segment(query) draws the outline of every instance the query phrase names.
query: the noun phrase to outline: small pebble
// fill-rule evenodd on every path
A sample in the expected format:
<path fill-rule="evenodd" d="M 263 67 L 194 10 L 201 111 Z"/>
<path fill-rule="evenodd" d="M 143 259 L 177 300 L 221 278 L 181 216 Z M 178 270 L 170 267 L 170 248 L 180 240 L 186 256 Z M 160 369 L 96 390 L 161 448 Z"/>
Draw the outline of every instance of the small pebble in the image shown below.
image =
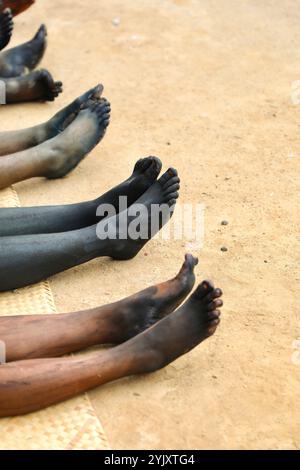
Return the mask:
<path fill-rule="evenodd" d="M 115 26 L 119 26 L 120 24 L 120 19 L 119 17 L 115 17 L 112 21 L 112 24 Z"/>
<path fill-rule="evenodd" d="M 221 223 L 221 225 L 226 226 L 230 223 L 226 220 L 223 220 Z"/>
<path fill-rule="evenodd" d="M 227 252 L 228 250 L 228 248 L 224 246 L 222 247 L 221 248 L 222 253 L 223 252 Z"/>

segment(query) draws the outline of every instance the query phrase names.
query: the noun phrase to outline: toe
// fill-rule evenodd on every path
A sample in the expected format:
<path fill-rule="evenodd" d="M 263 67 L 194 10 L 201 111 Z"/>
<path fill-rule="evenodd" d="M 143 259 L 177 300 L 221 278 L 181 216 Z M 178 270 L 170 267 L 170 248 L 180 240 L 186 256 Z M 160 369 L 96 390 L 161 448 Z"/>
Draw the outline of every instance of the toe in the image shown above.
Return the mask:
<path fill-rule="evenodd" d="M 162 163 L 161 161 L 158 157 L 154 156 L 152 156 L 150 157 L 153 163 L 160 172 L 162 167 Z"/>
<path fill-rule="evenodd" d="M 92 91 L 91 96 L 92 99 L 100 99 L 102 94 L 104 90 L 104 86 L 102 84 L 98 84 Z"/>
<path fill-rule="evenodd" d="M 97 114 L 99 121 L 103 124 L 108 121 L 109 123 L 111 108 L 110 109 L 110 104 L 106 99 L 102 100 L 101 98 L 101 102 L 92 102 L 90 109 Z"/>
<path fill-rule="evenodd" d="M 104 103 L 102 103 L 96 106 L 96 111 L 100 119 L 105 119 L 110 116 L 110 115 L 111 110 L 110 103 L 106 102 Z"/>
<path fill-rule="evenodd" d="M 45 69 L 41 69 L 40 71 L 41 77 L 42 77 L 46 80 L 51 84 L 55 83 L 54 82 L 52 76 L 49 71 Z"/>
<path fill-rule="evenodd" d="M 174 183 L 174 184 L 168 187 L 167 190 L 168 188 L 168 193 L 170 194 L 175 193 L 180 190 L 180 184 L 178 183 Z"/>
<path fill-rule="evenodd" d="M 105 97 L 101 97 L 98 103 L 99 103 L 99 105 L 103 106 L 107 106 L 107 104 L 110 108 L 110 104 L 109 102 Z"/>
<path fill-rule="evenodd" d="M 166 181 L 164 187 L 166 189 L 167 189 L 171 186 L 175 184 L 180 184 L 180 178 L 177 176 L 175 176 L 169 180 Z"/>
<path fill-rule="evenodd" d="M 110 112 L 108 111 L 103 113 L 98 114 L 101 122 L 106 121 L 104 120 L 110 119 Z"/>
<path fill-rule="evenodd" d="M 41 25 L 34 38 L 34 40 L 39 40 L 37 41 L 44 40 L 47 35 L 47 30 L 45 25 L 43 25 L 45 24 Z"/>
<path fill-rule="evenodd" d="M 207 310 L 209 311 L 213 311 L 223 306 L 223 301 L 220 299 L 216 299 L 214 300 L 207 305 Z"/>
<path fill-rule="evenodd" d="M 207 331 L 207 335 L 210 336 L 211 336 L 216 332 L 217 328 L 220 323 L 220 318 L 216 318 L 208 323 Z"/>
<path fill-rule="evenodd" d="M 164 188 L 166 184 L 166 183 L 170 181 L 173 177 L 178 177 L 178 171 L 173 168 L 169 168 L 167 172 L 163 174 L 159 181 Z M 172 184 L 174 184 L 173 180 L 171 183 Z"/>
<path fill-rule="evenodd" d="M 175 193 L 170 193 L 169 195 L 169 192 L 166 196 L 166 200 L 167 204 L 170 200 L 177 200 L 179 197 L 179 193 L 177 192 L 173 192 Z"/>
<path fill-rule="evenodd" d="M 155 157 L 151 157 L 151 161 L 150 165 L 147 169 L 146 172 L 147 177 L 151 179 L 152 180 L 156 180 L 160 172 L 162 167 L 162 163 L 159 159 Z"/>
<path fill-rule="evenodd" d="M 171 167 L 172 168 L 169 168 L 167 172 L 170 176 L 170 177 L 174 177 L 178 176 L 178 173 L 176 169 Z"/>
<path fill-rule="evenodd" d="M 214 285 L 213 285 L 212 281 L 206 280 L 200 284 L 196 290 L 193 295 L 198 299 L 202 299 L 203 298 L 210 292 L 214 289 Z"/>
<path fill-rule="evenodd" d="M 223 294 L 222 290 L 218 288 L 217 289 L 213 288 L 207 295 L 205 300 L 209 303 L 214 300 L 220 298 Z"/>
<path fill-rule="evenodd" d="M 194 267 L 198 265 L 199 261 L 199 259 L 191 254 L 186 254 L 185 257 L 185 264 L 189 269 L 193 269 Z"/>
<path fill-rule="evenodd" d="M 133 173 L 141 171 L 143 171 L 145 167 L 147 168 L 149 167 L 151 163 L 149 159 L 147 158 L 140 158 L 136 163 L 134 167 Z"/>
<path fill-rule="evenodd" d="M 142 160 L 138 169 L 139 173 L 143 173 L 147 171 L 153 165 L 153 161 L 150 157 Z"/>
<path fill-rule="evenodd" d="M 172 212 L 174 212 L 174 211 L 177 201 L 178 197 L 177 199 L 172 199 L 168 201 L 167 202 L 166 204 L 170 207 Z"/>
<path fill-rule="evenodd" d="M 102 84 L 98 84 L 98 85 L 89 90 L 81 96 L 76 100 L 77 106 L 86 106 L 90 103 L 88 102 L 91 101 L 95 103 L 99 102 L 101 100 L 101 96 L 104 90 L 104 86 Z"/>
<path fill-rule="evenodd" d="M 221 315 L 221 311 L 217 309 L 216 309 L 212 311 L 207 313 L 207 318 L 208 322 L 209 322 L 219 319 Z"/>
<path fill-rule="evenodd" d="M 147 170 L 153 163 L 153 157 L 150 156 L 150 157 L 145 158 L 140 160 L 139 170 L 143 172 Z"/>
<path fill-rule="evenodd" d="M 185 260 L 179 272 L 176 277 L 177 278 L 181 278 L 179 277 L 185 276 L 189 273 L 194 271 L 195 266 L 197 265 L 199 261 L 198 258 L 197 258 L 190 254 L 186 254 L 185 256 Z"/>

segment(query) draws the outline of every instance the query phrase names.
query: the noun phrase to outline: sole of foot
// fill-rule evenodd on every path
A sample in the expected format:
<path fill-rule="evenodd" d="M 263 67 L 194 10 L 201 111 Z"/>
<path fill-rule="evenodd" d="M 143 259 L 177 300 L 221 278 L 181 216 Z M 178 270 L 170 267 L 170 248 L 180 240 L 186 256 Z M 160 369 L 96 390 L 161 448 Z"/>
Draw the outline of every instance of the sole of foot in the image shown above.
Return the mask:
<path fill-rule="evenodd" d="M 81 110 L 88 106 L 89 101 L 99 101 L 103 92 L 104 88 L 102 84 L 99 84 L 86 92 L 76 99 L 70 104 L 64 108 L 56 114 L 45 124 L 45 135 L 47 140 L 52 138 L 66 130 L 66 129 L 75 119 L 78 115 Z"/>
<path fill-rule="evenodd" d="M 64 177 L 77 167 L 79 163 L 83 160 L 100 141 L 104 136 L 110 120 L 110 104 L 106 99 L 102 98 L 101 100 L 90 104 L 88 108 L 81 111 L 73 122 L 65 131 L 55 138 L 48 141 L 45 144 L 50 146 L 52 156 L 47 166 L 44 176 L 49 179 L 56 179 Z"/>

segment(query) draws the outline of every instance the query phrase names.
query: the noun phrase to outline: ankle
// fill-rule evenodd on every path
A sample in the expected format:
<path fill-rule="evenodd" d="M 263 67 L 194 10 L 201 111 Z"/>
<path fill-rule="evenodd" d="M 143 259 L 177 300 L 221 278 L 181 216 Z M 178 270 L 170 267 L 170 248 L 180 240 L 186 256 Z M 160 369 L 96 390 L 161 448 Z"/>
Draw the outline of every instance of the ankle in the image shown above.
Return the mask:
<path fill-rule="evenodd" d="M 42 176 L 49 177 L 53 174 L 60 170 L 62 164 L 61 157 L 61 153 L 54 147 L 49 145 L 44 153 L 44 172 Z"/>
<path fill-rule="evenodd" d="M 51 138 L 50 134 L 50 130 L 48 127 L 48 123 L 44 123 L 36 126 L 33 129 L 33 133 L 35 140 L 33 146 L 36 146 L 41 144 L 50 138 Z"/>
<path fill-rule="evenodd" d="M 160 370 L 168 364 L 168 362 L 163 353 L 159 348 L 155 348 L 155 346 L 147 341 L 143 333 L 142 335 L 139 335 L 123 345 L 119 346 L 124 348 L 124 356 L 128 358 L 128 362 L 130 365 L 130 373 L 133 375 L 139 374 L 150 373 Z"/>
<path fill-rule="evenodd" d="M 85 311 L 84 313 L 88 324 L 92 325 L 91 328 L 93 336 L 93 344 L 112 345 L 121 343 L 121 327 L 118 321 L 118 318 L 114 311 L 108 306 L 95 307 L 96 308 Z M 79 312 L 82 314 L 83 312 Z"/>
<path fill-rule="evenodd" d="M 59 134 L 59 132 L 57 128 L 55 126 L 52 121 L 52 119 L 50 119 L 50 120 L 41 125 L 41 135 L 43 135 L 44 139 L 43 141 L 51 139 L 57 135 Z"/>

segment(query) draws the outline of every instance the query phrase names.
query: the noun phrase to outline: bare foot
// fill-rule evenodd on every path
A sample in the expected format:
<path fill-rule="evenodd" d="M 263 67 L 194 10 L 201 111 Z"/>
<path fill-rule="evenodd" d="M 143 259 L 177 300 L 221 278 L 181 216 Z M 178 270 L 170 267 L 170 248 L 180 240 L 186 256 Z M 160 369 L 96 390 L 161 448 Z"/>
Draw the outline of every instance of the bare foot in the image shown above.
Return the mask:
<path fill-rule="evenodd" d="M 8 104 L 11 103 L 26 102 L 39 101 L 43 102 L 48 101 L 54 101 L 59 94 L 62 93 L 62 82 L 55 82 L 50 73 L 45 68 L 20 77 L 7 79 L 3 79 L 6 86 L 6 100 Z"/>
<path fill-rule="evenodd" d="M 62 178 L 72 171 L 91 151 L 100 141 L 104 136 L 109 123 L 110 115 L 110 104 L 105 98 L 99 101 L 92 102 L 87 108 L 81 111 L 71 125 L 69 125 L 65 131 L 54 138 L 45 142 L 43 148 L 49 147 L 49 157 L 45 164 L 45 168 L 44 176 L 50 179 Z"/>
<path fill-rule="evenodd" d="M 189 254 L 185 256 L 185 261 L 178 275 L 172 280 L 153 286 L 123 300 L 114 304 L 108 306 L 109 311 L 111 308 L 111 317 L 114 328 L 117 332 L 116 343 L 121 343 L 137 335 L 150 327 L 175 310 L 182 302 L 191 291 L 195 282 L 194 268 L 198 263 L 198 259 Z"/>
<path fill-rule="evenodd" d="M 0 76 L 6 78 L 18 77 L 36 68 L 43 56 L 46 49 L 47 41 L 47 31 L 45 25 L 42 25 L 36 34 L 33 39 L 21 45 L 8 50 L 0 54 Z"/>
<path fill-rule="evenodd" d="M 126 348 L 127 353 L 130 351 L 132 355 L 133 367 L 134 373 L 140 373 L 156 371 L 166 366 L 174 361 L 181 356 L 187 353 L 214 334 L 220 322 L 220 317 L 221 313 L 219 309 L 223 304 L 221 299 L 222 293 L 221 289 L 216 289 L 210 281 L 204 281 L 196 290 L 182 307 L 159 322 L 149 329 L 137 336 L 118 348 Z"/>
<path fill-rule="evenodd" d="M 78 115 L 80 111 L 88 107 L 90 101 L 99 101 L 101 97 L 103 90 L 103 85 L 100 84 L 89 90 L 76 99 L 70 104 L 61 110 L 57 113 L 47 122 L 43 125 L 45 134 L 44 141 L 53 138 L 61 133 L 75 120 Z"/>
<path fill-rule="evenodd" d="M 127 260 L 135 257 L 145 244 L 150 241 L 172 217 L 175 207 L 176 201 L 179 196 L 180 182 L 177 171 L 171 168 L 157 181 L 132 205 L 127 210 L 115 217 L 106 218 L 98 224 L 97 233 L 99 240 L 103 239 L 103 233 L 107 234 L 105 238 L 109 240 L 109 256 L 117 260 Z M 143 207 L 143 210 L 139 217 L 138 225 L 143 228 L 135 239 L 130 233 L 132 224 L 136 219 L 141 207 Z M 158 211 L 162 211 L 160 216 Z"/>

